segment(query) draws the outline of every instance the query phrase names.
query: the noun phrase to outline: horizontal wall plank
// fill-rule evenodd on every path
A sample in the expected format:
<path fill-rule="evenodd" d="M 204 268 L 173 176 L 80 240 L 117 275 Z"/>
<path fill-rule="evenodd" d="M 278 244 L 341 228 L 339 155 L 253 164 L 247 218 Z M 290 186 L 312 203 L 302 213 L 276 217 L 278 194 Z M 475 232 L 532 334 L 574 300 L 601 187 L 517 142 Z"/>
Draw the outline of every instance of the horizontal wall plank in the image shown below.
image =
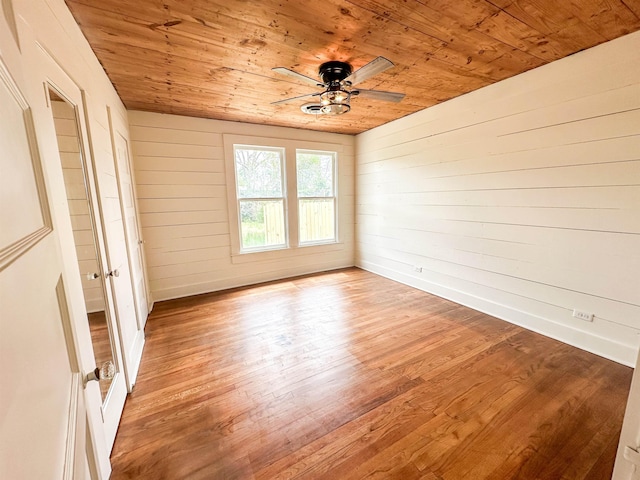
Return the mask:
<path fill-rule="evenodd" d="M 212 199 L 217 198 L 222 198 L 226 196 L 226 189 L 224 185 L 194 185 L 182 184 L 160 185 L 147 185 L 137 184 L 137 191 L 140 198 L 208 198 Z"/>
<path fill-rule="evenodd" d="M 390 228 L 403 226 L 409 224 L 418 230 L 424 225 L 428 225 L 431 220 L 446 219 L 452 221 L 482 223 L 491 223 L 536 226 L 550 228 L 565 228 L 581 230 L 589 230 L 636 234 L 640 235 L 640 218 L 630 214 L 629 209 L 577 208 L 514 207 L 474 205 L 452 206 L 424 206 L 414 205 L 411 211 L 399 213 L 394 205 L 376 206 L 377 214 L 385 223 Z M 361 212 L 366 215 L 368 209 L 363 207 Z"/>
<path fill-rule="evenodd" d="M 87 230 L 92 231 L 92 225 L 91 218 L 87 215 L 72 215 L 70 216 L 72 227 L 73 229 L 78 231 L 83 230 Z"/>
<path fill-rule="evenodd" d="M 231 243 L 230 238 L 228 234 L 221 234 L 217 235 L 208 235 L 172 238 L 161 238 L 158 236 L 152 236 L 146 243 L 146 250 L 150 255 L 156 251 L 176 251 L 218 247 L 222 246 L 226 246 L 230 247 Z"/>
<path fill-rule="evenodd" d="M 132 141 L 132 148 L 134 155 L 160 157 L 167 157 L 190 158 L 198 159 L 217 158 L 221 158 L 223 154 L 221 146 L 210 146 L 168 143 L 140 142 Z"/>
<path fill-rule="evenodd" d="M 211 210 L 212 206 L 208 199 L 194 198 L 140 198 L 138 201 L 139 208 L 147 214 L 154 213 L 189 212 Z M 217 199 L 216 204 L 219 208 L 226 211 L 226 200 L 221 203 L 221 199 Z"/>
<path fill-rule="evenodd" d="M 139 155 L 135 155 L 136 160 L 135 167 L 136 172 L 148 171 L 153 172 L 199 172 L 224 173 L 224 162 L 222 158 L 196 158 L 170 157 L 162 157 Z"/>
<path fill-rule="evenodd" d="M 390 194 L 412 192 L 437 191 L 444 191 L 495 190 L 505 188 L 511 189 L 592 187 L 611 186 L 640 186 L 640 160 L 608 164 L 601 164 L 525 170 L 521 170 L 510 172 L 491 172 L 442 178 L 423 178 L 411 175 L 403 179 L 398 176 L 387 174 L 373 182 L 365 178 L 358 186 L 358 191 L 363 193 Z"/>
<path fill-rule="evenodd" d="M 205 236 L 224 235 L 229 235 L 229 227 L 227 222 L 221 222 L 217 223 L 209 223 L 171 226 L 151 227 L 143 228 L 144 238 L 149 238 L 149 242 L 159 241 L 160 238 L 177 239 Z"/>
<path fill-rule="evenodd" d="M 139 171 L 136 175 L 137 185 L 225 185 L 225 177 L 224 173 L 203 172 L 193 172 L 173 171 L 169 172 L 161 171 Z"/>
<path fill-rule="evenodd" d="M 130 129 L 130 134 L 131 140 L 140 143 L 145 142 L 162 144 L 165 143 L 189 145 L 200 145 L 207 146 L 222 147 L 222 135 L 218 133 L 202 132 L 190 130 L 182 130 L 176 131 L 175 129 L 169 128 L 146 126 L 139 126 L 133 125 Z"/>
<path fill-rule="evenodd" d="M 97 263 L 96 256 L 95 247 L 92 243 L 92 245 L 76 245 L 76 251 L 79 261 L 86 260 L 96 260 Z"/>
<path fill-rule="evenodd" d="M 610 209 L 626 209 L 640 201 L 640 186 L 631 186 L 598 186 L 590 188 L 580 187 L 568 188 L 540 188 L 520 189 L 512 188 L 439 192 L 428 191 L 407 193 L 390 194 L 385 196 L 385 202 L 378 195 L 361 193 L 358 197 L 358 204 L 362 206 L 360 213 L 377 213 L 377 205 L 462 206 L 466 205 L 475 206 L 510 208 L 515 207 L 560 208 L 574 209 L 579 208 Z M 372 210 L 368 212 L 364 209 L 368 206 Z"/>
<path fill-rule="evenodd" d="M 163 212 L 159 213 L 143 213 L 141 216 L 141 222 L 143 227 L 157 227 L 166 226 L 191 225 L 211 223 L 223 223 L 228 221 L 228 212 L 225 210 L 203 210 L 201 211 Z"/>

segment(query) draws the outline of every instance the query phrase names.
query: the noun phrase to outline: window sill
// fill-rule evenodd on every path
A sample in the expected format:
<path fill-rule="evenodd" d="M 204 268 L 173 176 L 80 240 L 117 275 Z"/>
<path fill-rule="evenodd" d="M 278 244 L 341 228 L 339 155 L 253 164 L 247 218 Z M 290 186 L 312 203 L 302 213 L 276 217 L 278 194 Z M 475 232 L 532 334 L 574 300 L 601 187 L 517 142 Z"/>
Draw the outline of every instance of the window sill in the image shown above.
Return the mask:
<path fill-rule="evenodd" d="M 292 247 L 267 250 L 256 252 L 236 253 L 231 255 L 231 260 L 233 264 L 240 264 L 263 261 L 281 260 L 303 255 L 318 254 L 342 250 L 344 247 L 344 242 L 328 242 L 319 244 L 309 244 Z"/>

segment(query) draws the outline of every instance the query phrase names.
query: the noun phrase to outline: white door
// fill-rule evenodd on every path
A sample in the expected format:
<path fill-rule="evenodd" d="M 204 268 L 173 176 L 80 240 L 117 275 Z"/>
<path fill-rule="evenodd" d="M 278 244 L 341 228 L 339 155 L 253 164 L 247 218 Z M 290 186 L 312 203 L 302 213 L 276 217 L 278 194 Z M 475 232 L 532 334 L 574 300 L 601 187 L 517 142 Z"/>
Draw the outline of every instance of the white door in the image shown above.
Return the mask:
<path fill-rule="evenodd" d="M 48 78 L 46 88 L 49 110 L 48 125 L 52 120 L 55 133 L 72 228 L 78 267 L 77 273 L 82 283 L 87 323 L 90 329 L 93 351 L 97 366 L 102 367 L 110 362 L 115 366 L 114 378 L 100 380 L 99 385 L 102 398 L 102 414 L 107 445 L 110 449 L 113 445 L 127 394 L 126 384 L 112 298 L 105 286 L 105 275 L 108 270 L 105 265 L 104 243 L 96 210 L 97 201 L 90 159 L 86 154 L 86 140 L 83 140 L 82 103 L 80 91 L 50 58 L 43 58 L 41 65 L 46 67 Z M 51 163 L 55 162 L 52 150 Z"/>
<path fill-rule="evenodd" d="M 640 480 L 640 351 L 639 353 L 634 372 L 620 439 L 613 476 L 613 480 Z"/>
<path fill-rule="evenodd" d="M 113 117 L 112 113 L 109 109 L 110 130 L 120 197 L 121 211 L 127 243 L 127 248 L 131 278 L 134 290 L 134 298 L 140 330 L 144 328 L 149 311 L 149 306 L 145 276 L 143 245 L 138 224 L 133 176 L 130 159 L 128 142 L 125 136 L 126 129 L 118 119 Z"/>
<path fill-rule="evenodd" d="M 97 381 L 83 387 L 84 373 L 95 367 L 77 267 L 69 259 L 75 256 L 60 167 L 48 162 L 45 153 L 51 147 L 55 149 L 55 137 L 48 144 L 40 122 L 46 109 L 43 84 L 31 71 L 28 77 L 22 75 L 22 61 L 36 63 L 33 57 L 27 58 L 26 47 L 20 52 L 7 36 L 4 19 L 0 20 L 0 185 L 0 479 L 62 479 L 108 478 L 110 466 L 100 413 L 101 401 Z M 23 47 L 32 40 L 23 38 Z"/>
<path fill-rule="evenodd" d="M 42 139 L 48 145 L 57 145 L 57 149 L 48 148 L 43 154 L 44 161 L 57 171 L 62 171 L 66 207 L 65 211 L 72 224 L 72 244 L 74 248 L 75 257 L 69 258 L 67 268 L 75 267 L 74 271 L 81 285 L 89 272 L 80 270 L 78 239 L 79 232 L 74 229 L 74 219 L 83 218 L 83 223 L 91 223 L 87 226 L 86 235 L 94 237 L 98 277 L 95 282 L 103 283 L 107 281 L 109 269 L 105 260 L 105 252 L 100 217 L 96 212 L 99 203 L 93 170 L 93 163 L 87 149 L 88 141 L 82 94 L 78 87 L 43 49 L 37 48 L 38 65 L 46 80 L 42 89 L 45 100 L 46 113 L 42 114 L 39 123 Z M 126 372 L 122 354 L 119 348 L 119 333 L 114 305 L 115 301 L 106 288 L 104 292 L 105 321 L 110 322 L 106 337 L 107 347 L 111 352 L 110 358 L 116 367 L 114 377 L 107 385 L 101 408 L 101 415 L 106 443 L 109 453 L 113 445 L 126 398 L 127 392 Z M 62 100 L 72 115 L 76 134 L 63 136 L 56 130 L 55 107 L 52 96 Z M 79 193 L 85 193 L 89 215 L 80 218 L 73 209 L 72 198 L 79 198 Z M 83 176 L 75 185 L 68 185 L 65 176 L 65 167 L 75 160 L 79 168 L 78 176 Z M 96 328 L 90 328 L 91 337 L 95 340 L 90 345 L 93 358 L 103 359 L 103 342 L 96 340 Z M 83 324 L 90 324 L 85 301 Z M 69 188 L 75 188 L 77 192 L 69 194 Z"/>

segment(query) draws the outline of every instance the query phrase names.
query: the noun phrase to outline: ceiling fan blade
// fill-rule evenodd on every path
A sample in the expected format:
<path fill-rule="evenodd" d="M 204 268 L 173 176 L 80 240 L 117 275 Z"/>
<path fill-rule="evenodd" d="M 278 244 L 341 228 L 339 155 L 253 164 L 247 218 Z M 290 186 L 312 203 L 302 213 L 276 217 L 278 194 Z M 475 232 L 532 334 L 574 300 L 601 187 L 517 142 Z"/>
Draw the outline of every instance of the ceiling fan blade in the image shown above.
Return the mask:
<path fill-rule="evenodd" d="M 368 99 L 386 101 L 398 103 L 406 96 L 402 93 L 373 90 L 368 90 L 358 89 L 353 91 L 352 95 Z M 356 91 L 359 92 L 355 95 L 354 95 Z"/>
<path fill-rule="evenodd" d="M 272 69 L 274 72 L 292 77 L 300 81 L 311 84 L 315 86 L 323 86 L 323 83 L 320 81 L 307 76 L 301 74 L 287 68 L 283 67 L 277 67 Z"/>
<path fill-rule="evenodd" d="M 324 92 L 320 92 L 318 93 L 313 93 L 289 98 L 271 103 L 273 105 L 277 105 L 290 103 L 300 99 L 316 96 L 322 95 L 320 94 Z"/>
<path fill-rule="evenodd" d="M 344 80 L 346 82 L 350 82 L 353 86 L 368 79 L 375 75 L 384 71 L 394 66 L 394 63 L 384 57 L 379 56 L 353 73 Z"/>

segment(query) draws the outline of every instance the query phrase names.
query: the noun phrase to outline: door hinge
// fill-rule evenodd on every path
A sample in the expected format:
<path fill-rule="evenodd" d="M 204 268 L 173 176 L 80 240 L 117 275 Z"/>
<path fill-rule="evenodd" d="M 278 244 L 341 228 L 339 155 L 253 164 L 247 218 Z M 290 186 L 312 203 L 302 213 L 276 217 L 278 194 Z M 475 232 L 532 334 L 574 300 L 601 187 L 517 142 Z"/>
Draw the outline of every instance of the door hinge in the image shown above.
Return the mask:
<path fill-rule="evenodd" d="M 629 446 L 626 446 L 623 455 L 625 459 L 626 460 L 635 465 L 640 466 L 640 452 L 636 449 L 633 448 Z"/>

